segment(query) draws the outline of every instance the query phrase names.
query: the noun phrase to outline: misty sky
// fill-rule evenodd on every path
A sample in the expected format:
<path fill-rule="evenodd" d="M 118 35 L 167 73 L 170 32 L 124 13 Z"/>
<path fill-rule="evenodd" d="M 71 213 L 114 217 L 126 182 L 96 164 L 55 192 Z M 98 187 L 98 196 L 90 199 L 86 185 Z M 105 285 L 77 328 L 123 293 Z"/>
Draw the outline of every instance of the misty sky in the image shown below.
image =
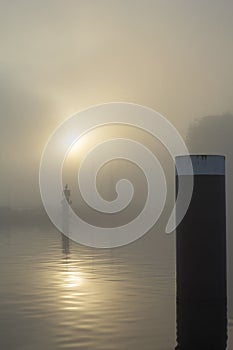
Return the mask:
<path fill-rule="evenodd" d="M 189 126 L 194 119 L 210 115 L 219 115 L 233 112 L 233 2 L 229 0 L 173 0 L 145 0 L 56 0 L 52 1 L 18 0 L 5 1 L 0 0 L 0 93 L 1 185 L 0 205 L 32 206 L 39 203 L 38 170 L 41 153 L 48 138 L 56 126 L 70 115 L 83 108 L 99 103 L 115 101 L 133 102 L 151 107 L 167 117 L 178 129 L 185 136 Z"/>

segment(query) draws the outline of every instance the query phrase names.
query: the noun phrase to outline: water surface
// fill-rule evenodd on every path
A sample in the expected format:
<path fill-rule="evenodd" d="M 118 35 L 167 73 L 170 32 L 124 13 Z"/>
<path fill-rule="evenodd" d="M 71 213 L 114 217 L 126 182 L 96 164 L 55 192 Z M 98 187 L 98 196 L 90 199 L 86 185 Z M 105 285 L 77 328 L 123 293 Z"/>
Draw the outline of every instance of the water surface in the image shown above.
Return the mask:
<path fill-rule="evenodd" d="M 0 231 L 0 271 L 1 275 L 0 302 L 0 348 L 10 350 L 53 350 L 57 349 L 96 350 L 170 350 L 176 347 L 175 285 L 175 260 L 174 237 L 151 232 L 141 239 L 131 245 L 111 250 L 99 250 L 78 245 L 60 234 L 52 225 L 48 224 L 41 227 L 34 225 L 12 225 Z M 233 349 L 232 336 L 232 327 L 229 327 L 229 349 Z"/>

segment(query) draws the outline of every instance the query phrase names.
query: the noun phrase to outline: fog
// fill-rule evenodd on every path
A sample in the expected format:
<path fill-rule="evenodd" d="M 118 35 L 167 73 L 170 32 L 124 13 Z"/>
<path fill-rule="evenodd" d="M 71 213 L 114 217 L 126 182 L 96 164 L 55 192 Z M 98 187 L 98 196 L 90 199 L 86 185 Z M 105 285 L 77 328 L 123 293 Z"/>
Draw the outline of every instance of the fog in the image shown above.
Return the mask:
<path fill-rule="evenodd" d="M 184 137 L 193 120 L 204 115 L 216 115 L 233 110 L 232 92 L 233 88 L 233 3 L 229 1 L 149 1 L 130 0 L 118 1 L 111 0 L 89 1 L 28 1 L 0 1 L 0 42 L 1 48 L 0 71 L 0 116 L 1 164 L 0 205 L 18 208 L 36 207 L 41 205 L 38 183 L 38 173 L 40 157 L 47 140 L 55 128 L 70 115 L 82 109 L 98 103 L 117 101 L 133 102 L 154 108 L 169 119 Z"/>
<path fill-rule="evenodd" d="M 112 200 L 116 198 L 115 183 L 123 177 L 130 178 L 135 188 L 134 200 L 125 212 L 110 216 L 85 207 L 77 187 L 77 169 L 81 160 L 95 143 L 114 137 L 132 138 L 148 147 L 160 160 L 167 178 L 168 190 L 165 209 L 156 227 L 132 244 L 113 250 L 97 250 L 79 245 L 60 234 L 50 222 L 43 208 L 39 187 L 39 167 L 44 148 L 53 131 L 70 116 L 93 105 L 111 102 L 129 102 L 150 107 L 163 115 L 174 125 L 185 140 L 191 153 L 227 155 L 227 167 L 228 285 L 229 295 L 229 316 L 233 320 L 233 221 L 231 213 L 233 209 L 233 43 L 233 1 L 227 0 L 65 0 L 0 0 L 0 154 L 1 170 L 0 193 L 0 212 L 2 285 L 3 335 L 4 348 L 9 348 L 9 342 L 20 347 L 25 338 L 29 349 L 38 342 L 38 348 L 47 348 L 52 333 L 58 342 L 54 348 L 69 346 L 88 348 L 105 348 L 101 335 L 108 334 L 106 341 L 120 348 L 119 335 L 122 331 L 122 340 L 128 350 L 128 339 L 133 348 L 151 347 L 166 348 L 166 341 L 175 344 L 175 235 L 165 235 L 164 230 L 174 204 L 175 194 L 174 182 L 175 170 L 171 157 L 163 145 L 145 132 L 129 127 L 105 127 L 88 134 L 77 158 L 67 158 L 64 163 L 63 181 L 69 184 L 73 206 L 84 220 L 109 227 L 126 223 L 137 216 L 146 200 L 146 176 L 134 164 L 123 161 L 114 161 L 99 172 L 97 187 L 104 199 Z M 83 293 L 77 285 L 77 293 L 66 291 L 67 277 L 71 280 L 78 274 L 84 275 Z M 72 308 L 65 308 L 59 298 L 71 296 Z M 44 335 L 40 316 L 47 320 Z M 113 298 L 108 299 L 109 285 Z M 100 333 L 101 326 L 107 333 Z M 62 313 L 58 314 L 60 302 Z M 94 343 L 89 343 L 90 335 Z"/>

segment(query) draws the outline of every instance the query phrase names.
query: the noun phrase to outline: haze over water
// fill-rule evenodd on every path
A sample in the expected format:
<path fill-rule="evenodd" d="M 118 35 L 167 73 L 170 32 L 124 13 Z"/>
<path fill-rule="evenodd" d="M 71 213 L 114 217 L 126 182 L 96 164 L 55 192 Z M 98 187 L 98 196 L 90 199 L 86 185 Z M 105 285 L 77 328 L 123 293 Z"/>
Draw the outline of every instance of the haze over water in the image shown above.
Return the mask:
<path fill-rule="evenodd" d="M 157 155 L 164 167 L 168 183 L 168 198 L 163 216 L 154 229 L 141 239 L 128 246 L 112 250 L 95 250 L 68 241 L 51 225 L 42 208 L 38 178 L 40 159 L 46 142 L 56 127 L 73 113 L 93 105 L 115 101 L 131 102 L 151 107 L 167 117 L 186 140 L 191 153 L 222 154 L 227 156 L 227 174 L 229 327 L 229 350 L 233 349 L 232 330 L 233 308 L 233 265 L 232 240 L 233 224 L 231 212 L 233 208 L 233 153 L 232 133 L 233 127 L 233 2 L 226 0 L 155 1 L 125 0 L 14 1 L 0 2 L 0 35 L 1 39 L 0 78 L 0 152 L 1 170 L 0 193 L 0 348 L 11 350 L 62 349 L 171 350 L 176 345 L 175 284 L 175 235 L 166 236 L 164 231 L 174 200 L 174 166 L 164 147 L 143 132 L 127 128 L 106 128 L 101 131 L 96 130 L 86 139 L 77 158 L 73 158 L 64 170 L 64 183 L 69 182 L 74 207 L 81 210 L 83 216 L 87 215 L 77 191 L 76 171 L 81 158 L 96 141 L 106 139 L 111 136 L 130 137 L 143 143 Z M 135 200 L 127 212 L 111 218 L 107 215 L 101 217 L 89 210 L 90 221 L 113 226 L 120 220 L 126 222 L 137 214 L 145 201 L 145 180 L 142 173 L 131 164 L 114 162 L 107 171 L 102 171 L 98 180 L 99 189 L 104 198 L 111 200 L 115 198 L 114 180 L 122 176 L 130 177 L 135 186 Z"/>

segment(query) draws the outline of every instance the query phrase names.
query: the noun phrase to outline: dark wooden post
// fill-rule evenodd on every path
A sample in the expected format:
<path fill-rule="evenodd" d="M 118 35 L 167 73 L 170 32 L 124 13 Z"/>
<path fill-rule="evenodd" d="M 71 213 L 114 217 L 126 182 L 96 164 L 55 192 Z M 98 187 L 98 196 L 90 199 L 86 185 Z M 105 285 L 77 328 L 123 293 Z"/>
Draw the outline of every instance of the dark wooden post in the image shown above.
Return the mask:
<path fill-rule="evenodd" d="M 177 266 L 177 350 L 208 350 L 225 350 L 227 346 L 227 305 L 226 250 L 226 230 L 225 165 L 225 157 L 209 155 L 205 156 L 191 155 L 194 174 L 194 191 L 190 206 L 185 217 L 178 227 L 176 232 Z M 185 156 L 176 157 L 176 165 L 184 181 L 190 175 L 185 167 Z M 177 190 L 179 185 L 177 177 L 176 182 Z M 178 204 L 182 207 L 182 201 Z"/>

